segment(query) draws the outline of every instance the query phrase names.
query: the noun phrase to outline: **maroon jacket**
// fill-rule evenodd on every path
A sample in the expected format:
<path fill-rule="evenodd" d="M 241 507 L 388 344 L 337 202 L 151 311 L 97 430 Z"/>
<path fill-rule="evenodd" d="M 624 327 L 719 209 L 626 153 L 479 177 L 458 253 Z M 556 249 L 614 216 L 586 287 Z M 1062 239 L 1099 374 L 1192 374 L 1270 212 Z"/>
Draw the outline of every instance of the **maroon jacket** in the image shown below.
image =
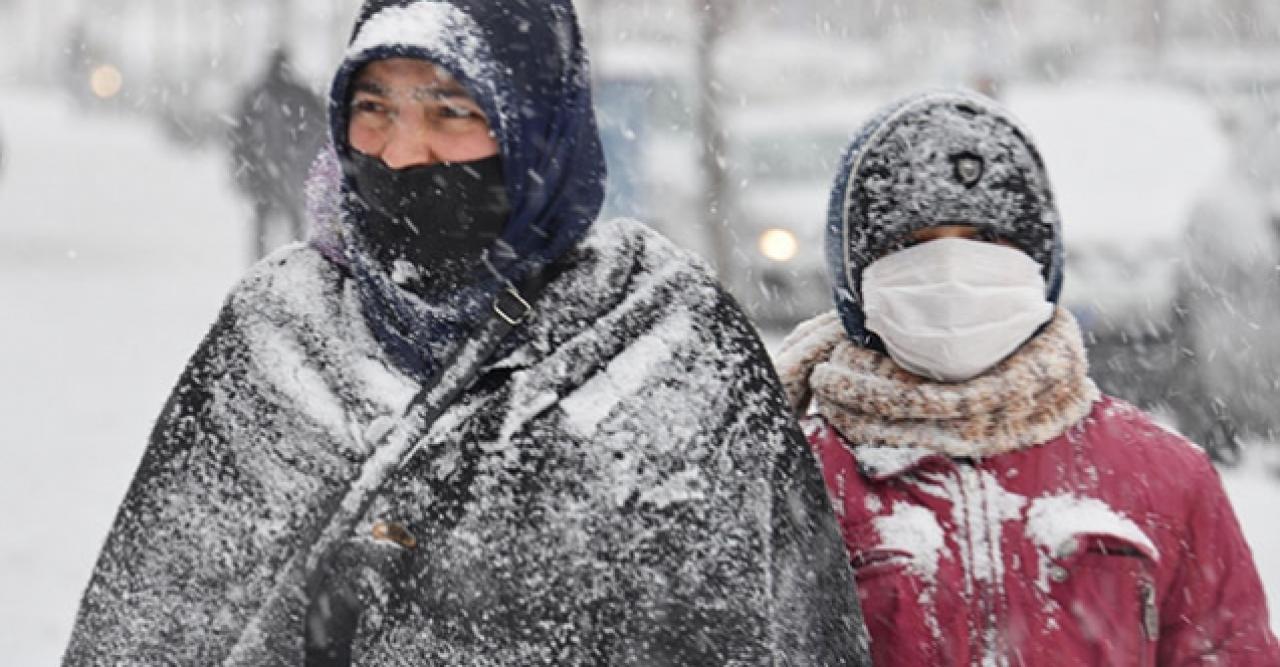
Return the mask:
<path fill-rule="evenodd" d="M 808 438 L 823 465 L 826 482 L 848 546 L 877 665 L 1179 665 L 1190 664 L 1280 666 L 1280 649 L 1268 626 L 1266 600 L 1249 550 L 1216 472 L 1200 450 L 1121 401 L 1104 397 L 1078 426 L 1042 445 L 980 460 L 954 459 L 922 449 L 850 447 L 822 416 L 808 418 Z"/>

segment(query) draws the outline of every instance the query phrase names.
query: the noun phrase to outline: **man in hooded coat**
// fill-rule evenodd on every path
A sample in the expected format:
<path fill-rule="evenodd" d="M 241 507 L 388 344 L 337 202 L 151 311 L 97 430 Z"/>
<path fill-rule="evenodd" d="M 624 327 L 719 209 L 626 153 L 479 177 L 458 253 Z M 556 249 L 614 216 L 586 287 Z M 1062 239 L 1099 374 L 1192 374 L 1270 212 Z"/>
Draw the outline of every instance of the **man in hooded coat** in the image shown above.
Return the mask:
<path fill-rule="evenodd" d="M 78 664 L 802 665 L 865 664 L 865 639 L 847 565 L 818 471 L 751 325 L 702 264 L 636 222 L 594 223 L 602 199 L 604 171 L 579 30 L 568 0 L 367 2 L 330 93 L 332 151 L 317 163 L 309 191 L 315 238 L 272 254 L 238 285 L 165 406 L 84 596 L 64 663 Z M 485 122 L 493 155 L 468 161 L 425 159 L 406 165 L 369 141 L 375 131 L 427 121 L 449 127 Z M 430 79 L 403 91 L 388 70 L 403 67 Z"/>

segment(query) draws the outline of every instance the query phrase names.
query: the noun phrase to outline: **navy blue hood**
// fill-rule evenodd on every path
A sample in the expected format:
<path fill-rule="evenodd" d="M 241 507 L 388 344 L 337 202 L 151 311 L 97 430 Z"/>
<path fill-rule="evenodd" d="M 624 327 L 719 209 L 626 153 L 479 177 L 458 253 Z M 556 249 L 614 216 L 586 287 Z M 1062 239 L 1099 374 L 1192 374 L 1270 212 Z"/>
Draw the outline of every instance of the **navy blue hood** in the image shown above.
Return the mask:
<path fill-rule="evenodd" d="M 862 346 L 884 351 L 877 336 L 865 328 L 861 288 L 862 271 L 874 261 L 902 247 L 915 230 L 950 224 L 971 224 L 1008 241 L 1040 263 L 1047 287 L 1047 299 L 1056 303 L 1062 288 L 1064 253 L 1059 216 L 1042 158 L 1022 126 L 994 101 L 973 93 L 957 91 L 928 93 L 909 97 L 887 106 L 859 130 L 844 157 L 832 191 L 826 237 L 827 264 L 841 321 L 852 340 Z"/>
<path fill-rule="evenodd" d="M 344 61 L 334 79 L 330 94 L 330 131 L 339 160 L 345 159 L 351 150 L 347 142 L 350 85 L 360 69 L 371 61 L 394 57 L 418 58 L 440 65 L 463 84 L 485 111 L 498 140 L 508 196 L 514 210 L 499 246 L 491 256 L 502 275 L 517 283 L 529 272 L 563 255 L 585 232 L 599 214 L 604 195 L 606 169 L 592 103 L 588 60 L 570 0 L 461 0 L 437 1 L 370 0 L 361 8 Z M 350 180 L 344 178 L 344 191 L 352 192 Z"/>
<path fill-rule="evenodd" d="M 329 113 L 332 150 L 323 154 L 313 170 L 308 204 L 315 228 L 311 243 L 355 278 L 369 325 L 381 343 L 406 372 L 423 380 L 433 377 L 465 337 L 490 315 L 495 294 L 560 260 L 584 236 L 601 211 L 606 171 L 592 100 L 588 59 L 570 0 L 368 0 L 360 10 L 346 54 L 330 88 Z M 435 63 L 459 81 L 483 109 L 497 140 L 512 214 L 501 237 L 487 253 L 488 266 L 478 266 L 455 292 L 427 297 L 408 291 L 397 280 L 395 268 L 378 263 L 362 230 L 364 222 L 352 179 L 345 168 L 352 150 L 347 141 L 351 85 L 361 68 L 372 61 L 395 57 L 415 58 Z"/>

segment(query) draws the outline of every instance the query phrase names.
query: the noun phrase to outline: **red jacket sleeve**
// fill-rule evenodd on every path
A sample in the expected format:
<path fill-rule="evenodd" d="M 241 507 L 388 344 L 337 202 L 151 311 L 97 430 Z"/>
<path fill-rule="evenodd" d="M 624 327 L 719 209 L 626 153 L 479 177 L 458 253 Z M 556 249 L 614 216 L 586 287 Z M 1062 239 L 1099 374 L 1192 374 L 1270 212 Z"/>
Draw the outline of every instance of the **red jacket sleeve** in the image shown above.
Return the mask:
<path fill-rule="evenodd" d="M 1201 458 L 1193 482 L 1186 522 L 1183 528 L 1179 563 L 1171 586 L 1161 607 L 1159 665 L 1219 664 L 1237 666 L 1280 667 L 1280 647 L 1270 628 L 1266 599 L 1253 557 L 1216 471 L 1206 458 Z"/>

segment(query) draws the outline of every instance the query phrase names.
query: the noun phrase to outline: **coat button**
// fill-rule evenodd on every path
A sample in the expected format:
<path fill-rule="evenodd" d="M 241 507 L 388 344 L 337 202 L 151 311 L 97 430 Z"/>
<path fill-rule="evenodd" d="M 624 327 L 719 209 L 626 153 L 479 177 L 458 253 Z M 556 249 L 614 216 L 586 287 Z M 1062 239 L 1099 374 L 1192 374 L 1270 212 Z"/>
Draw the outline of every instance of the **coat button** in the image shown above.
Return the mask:
<path fill-rule="evenodd" d="M 1049 578 L 1056 583 L 1063 583 L 1067 581 L 1069 577 L 1068 571 L 1064 568 L 1060 566 L 1055 565 L 1050 567 L 1049 572 Z"/>
<path fill-rule="evenodd" d="M 372 535 L 375 540 L 391 542 L 406 549 L 415 549 L 417 545 L 416 538 L 401 524 L 393 522 L 379 521 L 372 525 Z"/>

